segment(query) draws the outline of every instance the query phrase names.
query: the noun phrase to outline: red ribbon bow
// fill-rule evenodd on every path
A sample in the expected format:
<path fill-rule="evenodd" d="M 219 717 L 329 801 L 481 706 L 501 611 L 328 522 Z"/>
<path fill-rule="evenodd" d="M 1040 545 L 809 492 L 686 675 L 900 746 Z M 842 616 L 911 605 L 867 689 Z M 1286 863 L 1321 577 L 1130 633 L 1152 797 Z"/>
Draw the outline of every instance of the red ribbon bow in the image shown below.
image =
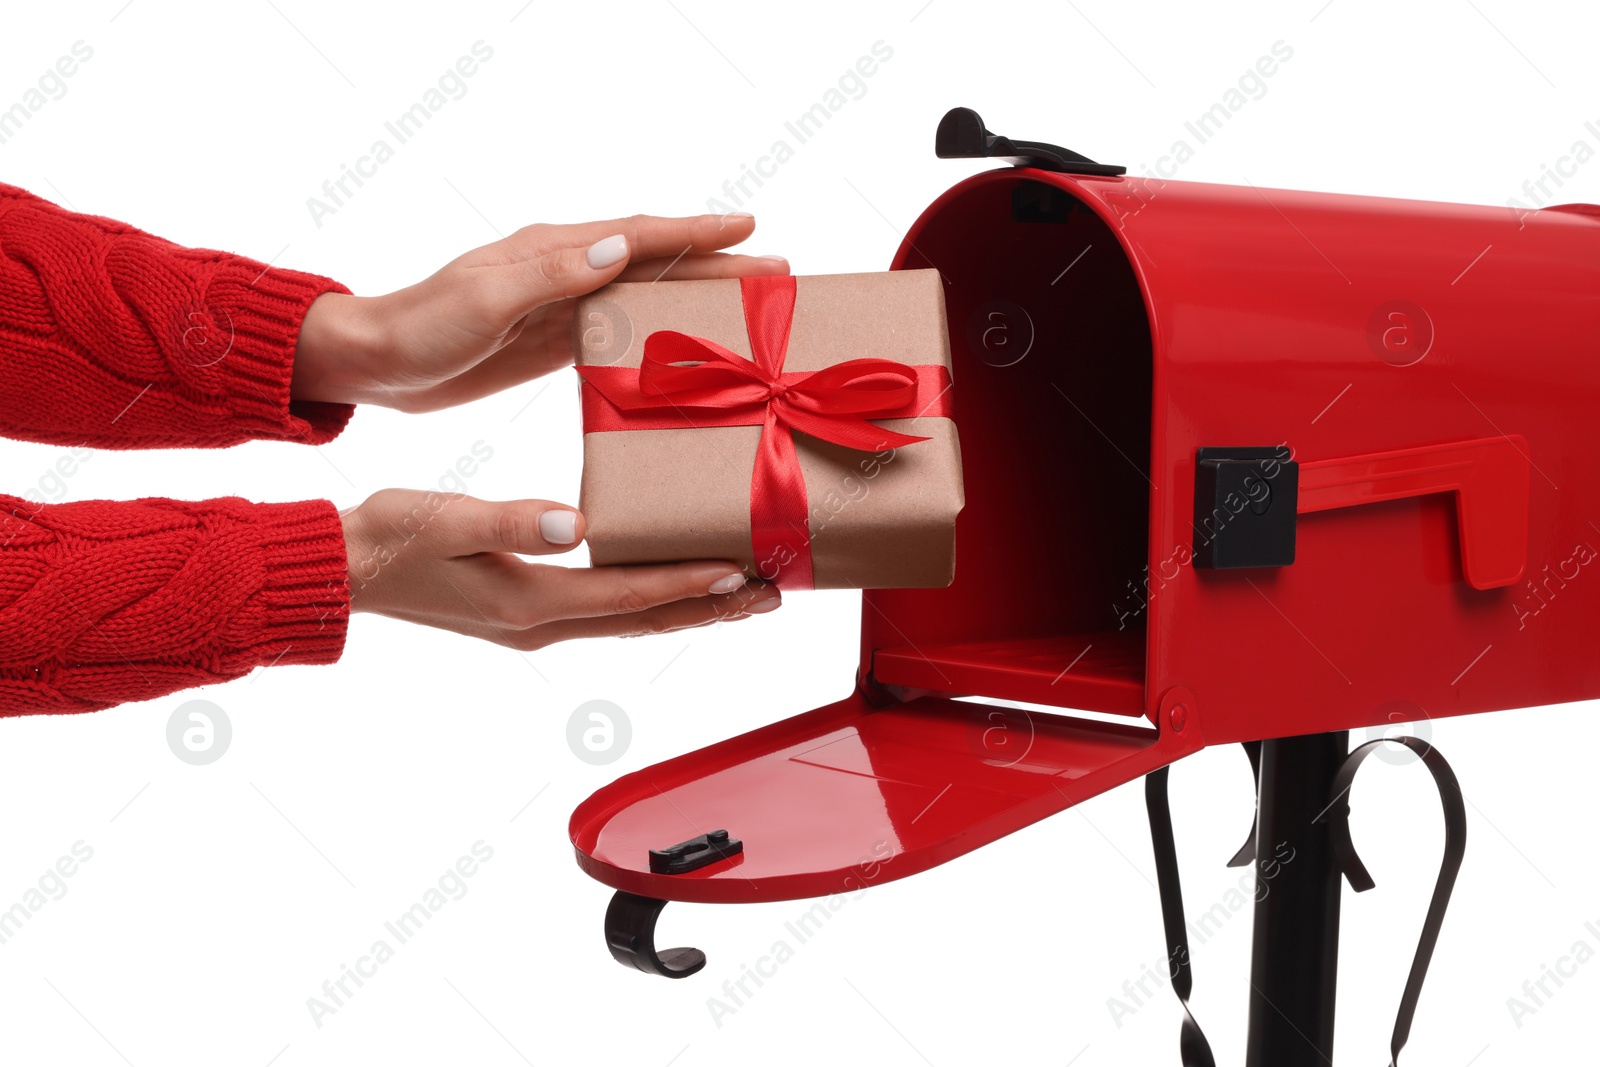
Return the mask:
<path fill-rule="evenodd" d="M 710 340 L 673 331 L 658 331 L 647 336 L 640 368 L 581 366 L 577 370 L 591 389 L 584 390 L 584 432 L 639 429 L 695 429 L 710 426 L 762 425 L 751 485 L 752 546 L 759 576 L 787 589 L 813 587 L 807 493 L 792 434 L 794 430 L 851 449 L 877 451 L 927 440 L 877 426 L 867 419 L 948 415 L 949 371 L 942 366 L 911 366 L 880 358 L 857 358 L 812 372 L 783 372 L 796 294 L 795 278 L 786 275 L 741 278 L 741 292 L 753 359 L 747 359 Z"/>

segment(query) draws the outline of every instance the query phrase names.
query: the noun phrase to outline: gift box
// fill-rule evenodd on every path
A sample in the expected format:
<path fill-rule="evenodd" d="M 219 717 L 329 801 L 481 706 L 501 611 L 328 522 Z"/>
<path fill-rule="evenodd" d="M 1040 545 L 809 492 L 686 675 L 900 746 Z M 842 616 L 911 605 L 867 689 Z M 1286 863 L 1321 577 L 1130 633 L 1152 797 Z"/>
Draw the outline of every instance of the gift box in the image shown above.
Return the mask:
<path fill-rule="evenodd" d="M 580 300 L 575 310 L 575 349 L 583 402 L 584 462 L 580 507 L 586 517 L 591 561 L 600 565 L 726 558 L 784 589 L 945 587 L 953 580 L 956 518 L 964 502 L 958 435 L 952 419 L 950 355 L 940 274 L 932 269 L 870 274 L 618 283 Z"/>

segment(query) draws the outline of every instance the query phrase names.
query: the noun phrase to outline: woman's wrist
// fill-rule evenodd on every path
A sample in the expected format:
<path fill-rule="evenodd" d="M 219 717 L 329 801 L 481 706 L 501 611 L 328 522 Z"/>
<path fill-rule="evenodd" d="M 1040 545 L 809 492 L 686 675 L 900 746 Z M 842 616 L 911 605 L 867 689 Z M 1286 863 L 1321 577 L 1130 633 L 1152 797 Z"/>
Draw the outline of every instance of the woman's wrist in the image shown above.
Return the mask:
<path fill-rule="evenodd" d="M 382 349 L 381 331 L 372 299 L 329 291 L 312 302 L 302 322 L 297 343 L 290 389 L 290 400 L 348 404 L 364 403 L 369 399 L 373 365 Z"/>
<path fill-rule="evenodd" d="M 369 580 L 376 576 L 374 566 L 374 553 L 362 523 L 360 507 L 354 506 L 338 512 L 345 543 L 350 609 L 352 614 L 363 609 L 366 597 L 359 596 Z"/>

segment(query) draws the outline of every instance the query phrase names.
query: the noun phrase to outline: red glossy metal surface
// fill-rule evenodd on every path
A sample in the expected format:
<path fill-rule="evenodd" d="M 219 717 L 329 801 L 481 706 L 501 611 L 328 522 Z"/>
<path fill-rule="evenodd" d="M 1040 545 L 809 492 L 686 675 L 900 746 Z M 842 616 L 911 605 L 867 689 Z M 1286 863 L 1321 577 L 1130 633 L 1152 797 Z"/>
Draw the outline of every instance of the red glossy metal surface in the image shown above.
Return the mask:
<path fill-rule="evenodd" d="M 570 829 L 581 866 L 607 885 L 662 899 L 736 902 L 826 894 L 927 869 L 1209 744 L 1600 697 L 1600 524 L 1600 441 L 1590 428 L 1600 404 L 1600 208 L 1529 211 L 1002 168 L 969 178 L 940 197 L 911 228 L 892 266 L 939 268 L 945 281 L 968 505 L 958 520 L 956 581 L 948 589 L 865 592 L 858 695 L 626 777 L 599 791 L 575 811 Z M 1302 466 L 1296 561 L 1286 568 L 1204 572 L 1192 566 L 1195 451 L 1202 447 L 1283 444 Z M 1148 717 L 1155 730 L 1021 714 L 1036 734 L 1028 757 L 1011 763 L 984 747 L 983 719 L 954 694 Z M 724 826 L 747 843 L 744 857 L 685 875 L 650 876 L 646 851 Z"/>
<path fill-rule="evenodd" d="M 858 696 L 627 776 L 591 797 L 572 816 L 573 837 L 581 867 L 594 878 L 619 889 L 655 898 L 704 902 L 753 902 L 842 893 L 921 872 L 1147 772 L 1199 747 L 1176 736 L 1159 745 L 1154 729 L 1015 714 L 958 701 L 924 698 L 878 710 Z M 685 874 L 660 875 L 649 872 L 648 851 L 723 827 L 744 842 L 743 854 Z M 987 734 L 1008 731 L 1003 740 Z"/>
<path fill-rule="evenodd" d="M 903 646 L 875 649 L 871 675 L 880 683 L 936 692 L 980 695 L 997 699 L 1080 708 L 1138 716 L 1143 714 L 1143 631 L 1130 631 L 918 646 Z"/>
<path fill-rule="evenodd" d="M 1050 625 L 1083 637 L 1145 627 L 1144 709 L 1153 719 L 1162 693 L 1180 685 L 1193 692 L 1209 743 L 1366 727 L 1404 710 L 1417 719 L 1600 697 L 1600 578 L 1590 574 L 1600 528 L 1600 442 L 1590 428 L 1600 404 L 1600 228 L 1592 206 L 1519 213 L 1501 208 L 1005 169 L 978 174 L 942 195 L 909 230 L 895 267 L 937 266 L 947 275 L 952 338 L 970 337 L 969 320 L 1002 299 L 1032 319 L 1033 350 L 1009 367 L 957 345 L 955 403 L 968 463 L 968 513 L 963 513 L 956 584 L 949 590 L 867 592 L 863 647 L 930 647 L 987 636 L 1033 637 Z M 1437 449 L 1494 438 L 1510 439 L 1514 453 L 1485 445 L 1464 485 L 1422 495 L 1420 474 L 1403 496 L 1375 487 L 1368 504 L 1301 515 L 1293 566 L 1217 573 L 1191 567 L 1195 451 L 1202 446 L 1290 445 L 1313 507 L 1327 499 L 1320 474 L 1354 458 Z M 1063 191 L 1080 207 L 1055 224 L 1010 222 L 1011 194 L 1025 183 Z M 1147 349 L 1108 308 L 1125 297 L 1110 277 L 1132 278 L 1147 325 Z M 1124 368 L 1125 395 L 1066 387 L 1087 365 Z M 1150 360 L 1147 428 L 1119 401 L 1140 385 L 1131 361 Z M 1132 567 L 1073 524 L 1139 541 L 1140 559 Z M 1148 523 L 1135 535 L 1126 496 L 1129 485 L 1145 490 Z M 1031 427 L 1008 432 L 1000 407 Z M 1052 449 L 1035 426 L 1054 426 L 1059 446 Z M 1094 615 L 1059 602 L 1093 599 Z M 1063 547 L 1053 556 L 1031 531 Z M 1099 575 L 1126 566 L 1111 584 Z"/>
<path fill-rule="evenodd" d="M 1304 464 L 1300 469 L 1298 505 L 1299 514 L 1445 492 L 1454 493 L 1463 569 L 1466 580 L 1476 589 L 1490 589 L 1516 583 L 1526 571 L 1528 498 L 1530 473 L 1526 440 L 1517 435 L 1449 445 L 1431 446 L 1339 460 L 1326 460 Z"/>

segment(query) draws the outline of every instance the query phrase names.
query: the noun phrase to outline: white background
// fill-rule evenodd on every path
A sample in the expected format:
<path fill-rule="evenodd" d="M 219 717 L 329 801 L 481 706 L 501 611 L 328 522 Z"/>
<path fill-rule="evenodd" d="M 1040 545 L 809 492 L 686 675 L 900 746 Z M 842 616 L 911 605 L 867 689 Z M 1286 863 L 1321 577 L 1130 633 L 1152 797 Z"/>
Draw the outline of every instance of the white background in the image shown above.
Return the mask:
<path fill-rule="evenodd" d="M 719 1027 L 706 1000 L 767 951 L 808 904 L 671 907 L 662 941 L 703 946 L 711 962 L 693 981 L 652 980 L 612 963 L 599 935 L 609 891 L 576 870 L 565 831 L 573 805 L 617 775 L 845 695 L 856 663 L 856 596 L 793 594 L 780 612 L 714 630 L 518 653 L 359 616 L 339 666 L 267 670 L 227 686 L 84 716 L 0 720 L 0 908 L 11 906 L 80 839 L 94 855 L 0 952 L 0 1062 L 77 1064 L 616 1063 L 1176 1064 L 1179 1011 L 1169 992 L 1115 1022 L 1107 1001 L 1164 954 L 1141 789 L 1125 787 L 943 867 L 853 899 Z M 175 239 L 333 275 L 361 293 L 387 292 L 524 223 L 699 211 L 881 39 L 893 57 L 746 205 L 760 220 L 751 251 L 789 255 L 798 274 L 882 269 L 920 209 L 979 164 L 935 160 L 931 133 L 946 107 L 973 106 L 1001 133 L 1056 142 L 1142 171 L 1280 39 L 1294 54 L 1178 178 L 1503 204 L 1600 121 L 1593 53 L 1598 17 L 1569 4 L 1553 16 L 1504 0 L 1427 3 L 1055 4 L 905 0 L 890 4 L 550 3 L 96 2 L 11 7 L 0 40 L 0 109 L 13 104 L 80 39 L 94 55 L 0 152 L 0 179 Z M 1600 870 L 1593 842 L 1595 709 L 1583 705 L 1432 723 L 1471 800 L 1468 856 L 1404 1063 L 1450 1065 L 1590 1061 L 1600 962 L 1586 964 L 1518 1027 L 1506 1002 L 1581 939 L 1600 950 Z M 566 374 L 463 409 L 421 417 L 362 409 L 345 435 L 321 450 L 268 442 L 215 453 L 95 453 L 57 494 L 67 498 L 243 495 L 267 501 L 327 497 L 345 507 L 384 485 L 429 487 L 480 439 L 495 452 L 469 484 L 475 496 L 576 499 L 580 445 L 573 378 Z M 1345 900 L 1338 1061 L 1380 1063 L 1440 850 L 1438 803 L 1422 769 L 1370 761 L 1355 791 L 1355 835 L 1379 888 Z M 1172 789 L 1190 915 L 1224 901 L 1239 874 L 1222 866 L 1248 831 L 1252 790 L 1238 749 L 1205 751 L 1174 768 Z M 494 855 L 422 932 L 319 1028 L 306 1004 L 479 839 Z M 353 199 L 317 227 L 305 203 L 481 39 L 494 56 Z M 1250 920 L 1241 910 L 1195 952 L 1197 1014 L 1223 1063 L 1242 1062 Z M 194 768 L 167 750 L 167 717 L 194 694 L 224 707 L 235 737 L 218 763 Z M 567 716 L 596 697 L 616 701 L 633 720 L 632 747 L 609 767 L 584 764 L 566 746 Z M 0 482 L 13 494 L 36 488 L 60 449 L 0 443 Z M 1569 178 L 1560 200 L 1600 200 L 1600 162 Z"/>

